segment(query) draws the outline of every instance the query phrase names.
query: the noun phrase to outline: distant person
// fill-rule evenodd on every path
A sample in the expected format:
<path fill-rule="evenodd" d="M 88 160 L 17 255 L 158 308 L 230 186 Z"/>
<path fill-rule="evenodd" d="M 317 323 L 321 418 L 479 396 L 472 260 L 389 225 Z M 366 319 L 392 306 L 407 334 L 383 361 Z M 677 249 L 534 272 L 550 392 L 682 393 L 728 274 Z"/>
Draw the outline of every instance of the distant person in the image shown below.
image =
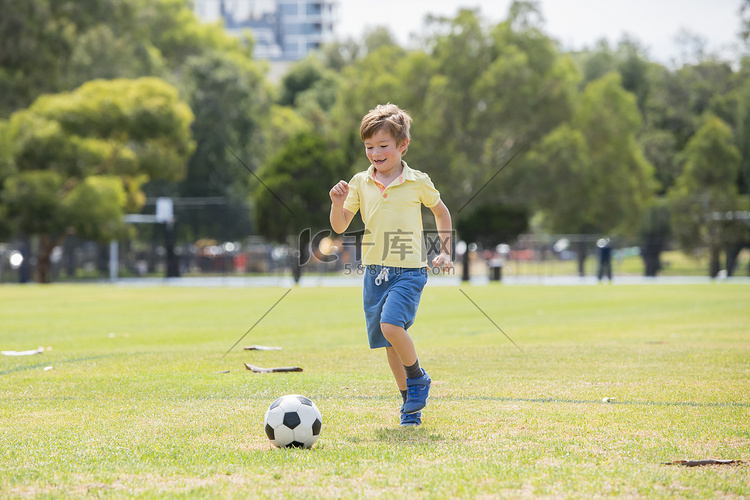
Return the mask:
<path fill-rule="evenodd" d="M 599 263 L 597 275 L 598 280 L 601 282 L 605 274 L 610 282 L 612 281 L 611 249 L 609 238 L 602 238 L 597 241 L 597 246 L 599 249 Z"/>
<path fill-rule="evenodd" d="M 433 266 L 443 270 L 453 269 L 450 252 L 452 224 L 450 213 L 427 174 L 411 168 L 402 160 L 410 141 L 410 116 L 394 104 L 379 105 L 368 113 L 361 122 L 360 133 L 370 165 L 368 169 L 355 175 L 348 183 L 342 180 L 330 190 L 331 205 L 330 220 L 334 232 L 342 233 L 347 229 L 354 215 L 359 211 L 366 228 L 362 241 L 364 273 L 363 300 L 370 349 L 385 348 L 388 362 L 403 400 L 400 418 L 401 426 L 421 425 L 421 411 L 427 403 L 431 379 L 420 365 L 414 343 L 407 330 L 414 322 L 422 291 L 427 281 L 428 269 L 424 249 L 421 205 L 430 208 L 434 215 L 441 245 L 440 252 L 432 261 Z"/>

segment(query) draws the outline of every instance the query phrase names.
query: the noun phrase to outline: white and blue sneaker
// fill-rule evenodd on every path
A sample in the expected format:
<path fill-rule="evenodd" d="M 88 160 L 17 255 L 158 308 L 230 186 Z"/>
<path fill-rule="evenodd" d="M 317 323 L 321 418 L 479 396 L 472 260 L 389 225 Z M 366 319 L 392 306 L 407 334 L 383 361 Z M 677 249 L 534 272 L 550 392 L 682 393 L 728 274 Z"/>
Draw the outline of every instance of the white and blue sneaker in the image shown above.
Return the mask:
<path fill-rule="evenodd" d="M 415 414 L 424 408 L 428 402 L 431 379 L 424 369 L 421 369 L 422 373 L 422 377 L 412 378 L 407 378 L 406 382 L 407 386 L 407 399 L 402 408 L 402 411 L 407 414 Z"/>

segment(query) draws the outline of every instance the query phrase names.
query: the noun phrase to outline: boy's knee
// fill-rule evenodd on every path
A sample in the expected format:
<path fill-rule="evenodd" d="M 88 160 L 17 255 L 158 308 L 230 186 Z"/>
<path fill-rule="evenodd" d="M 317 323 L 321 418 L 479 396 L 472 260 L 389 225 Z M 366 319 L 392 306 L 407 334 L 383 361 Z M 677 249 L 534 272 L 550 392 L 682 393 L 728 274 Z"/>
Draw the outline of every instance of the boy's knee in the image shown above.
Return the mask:
<path fill-rule="evenodd" d="M 400 335 L 405 331 L 402 327 L 388 323 L 380 323 L 381 330 L 386 339 L 392 338 L 395 336 Z"/>

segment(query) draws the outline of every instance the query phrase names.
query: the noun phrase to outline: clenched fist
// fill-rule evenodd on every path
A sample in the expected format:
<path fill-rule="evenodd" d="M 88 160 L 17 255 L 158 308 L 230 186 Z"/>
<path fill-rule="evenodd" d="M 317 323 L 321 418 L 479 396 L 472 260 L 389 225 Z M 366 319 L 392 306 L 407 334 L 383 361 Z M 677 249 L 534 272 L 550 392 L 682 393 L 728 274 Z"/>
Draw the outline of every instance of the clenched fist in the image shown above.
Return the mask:
<path fill-rule="evenodd" d="M 331 189 L 329 193 L 332 203 L 337 206 L 343 205 L 343 204 L 347 197 L 349 192 L 349 187 L 347 181 L 341 180 Z"/>

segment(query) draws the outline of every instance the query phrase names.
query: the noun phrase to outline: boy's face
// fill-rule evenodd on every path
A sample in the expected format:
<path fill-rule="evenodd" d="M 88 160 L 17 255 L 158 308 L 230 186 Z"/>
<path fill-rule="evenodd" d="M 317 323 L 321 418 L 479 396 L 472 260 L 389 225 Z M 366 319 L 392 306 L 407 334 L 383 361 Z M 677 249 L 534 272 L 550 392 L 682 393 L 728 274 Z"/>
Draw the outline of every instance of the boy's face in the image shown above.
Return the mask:
<path fill-rule="evenodd" d="M 401 144 L 397 144 L 395 138 L 384 128 L 380 128 L 368 139 L 364 141 L 367 157 L 378 172 L 386 174 L 398 171 L 401 166 L 401 158 L 408 145 L 408 139 L 405 139 Z"/>

